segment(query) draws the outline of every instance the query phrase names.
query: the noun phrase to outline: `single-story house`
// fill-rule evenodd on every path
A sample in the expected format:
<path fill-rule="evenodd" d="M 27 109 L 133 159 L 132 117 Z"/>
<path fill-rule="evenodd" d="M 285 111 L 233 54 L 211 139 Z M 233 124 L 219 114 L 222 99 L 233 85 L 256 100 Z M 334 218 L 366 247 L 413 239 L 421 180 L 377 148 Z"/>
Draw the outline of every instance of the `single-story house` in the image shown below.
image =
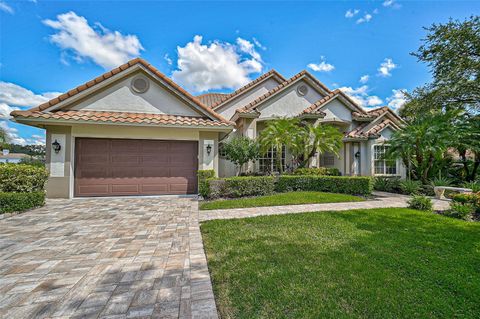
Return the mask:
<path fill-rule="evenodd" d="M 25 111 L 17 110 L 10 113 L 16 122 L 46 129 L 46 161 L 50 176 L 47 185 L 47 197 L 61 197 L 178 194 L 189 194 L 198 192 L 196 173 L 198 169 L 213 169 L 218 176 L 232 176 L 235 168 L 221 153 L 221 142 L 233 135 L 240 134 L 253 138 L 257 137 L 268 121 L 280 117 L 297 117 L 317 123 L 329 123 L 338 127 L 345 135 L 339 159 L 331 154 L 318 155 L 311 165 L 338 168 L 343 175 L 405 175 L 405 170 L 400 161 L 386 161 L 382 156 L 388 146 L 384 143 L 403 123 L 402 119 L 387 107 L 366 111 L 341 91 L 328 88 L 308 72 L 303 71 L 287 79 L 273 69 L 230 94 L 210 93 L 193 96 L 143 59 L 136 58 L 43 104 Z M 249 167 L 256 172 L 270 168 L 275 154 L 270 152 Z M 288 164 L 288 150 L 283 155 Z"/>

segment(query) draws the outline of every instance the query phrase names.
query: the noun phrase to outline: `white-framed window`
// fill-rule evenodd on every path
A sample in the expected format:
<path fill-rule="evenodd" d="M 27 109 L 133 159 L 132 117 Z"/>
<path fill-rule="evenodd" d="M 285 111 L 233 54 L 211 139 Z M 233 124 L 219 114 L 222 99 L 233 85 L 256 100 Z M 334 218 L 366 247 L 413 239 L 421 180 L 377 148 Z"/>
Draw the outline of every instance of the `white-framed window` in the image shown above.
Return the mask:
<path fill-rule="evenodd" d="M 320 166 L 323 167 L 333 167 L 335 164 L 335 155 L 332 153 L 327 152 L 320 155 Z"/>
<path fill-rule="evenodd" d="M 261 172 L 268 173 L 277 172 L 280 170 L 279 169 L 276 158 L 277 154 L 276 150 L 272 149 L 268 150 L 266 154 L 260 155 L 262 156 L 258 159 L 259 167 L 259 171 Z M 282 154 L 281 158 L 283 169 L 284 171 L 286 168 L 286 149 L 284 146 L 282 149 Z"/>
<path fill-rule="evenodd" d="M 397 169 L 396 160 L 385 159 L 385 155 L 388 151 L 389 146 L 384 144 L 380 145 L 373 145 L 373 165 L 375 175 L 397 175 Z"/>

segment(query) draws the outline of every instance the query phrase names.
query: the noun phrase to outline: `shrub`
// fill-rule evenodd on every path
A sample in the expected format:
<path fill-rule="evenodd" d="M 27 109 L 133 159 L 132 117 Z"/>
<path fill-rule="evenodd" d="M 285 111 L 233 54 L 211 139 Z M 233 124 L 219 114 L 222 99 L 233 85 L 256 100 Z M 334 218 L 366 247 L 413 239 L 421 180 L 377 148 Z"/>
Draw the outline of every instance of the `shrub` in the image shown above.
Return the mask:
<path fill-rule="evenodd" d="M 211 178 L 215 177 L 215 171 L 213 170 L 198 170 L 197 173 L 198 182 L 199 194 L 205 198 L 208 194 L 209 190 L 207 189 L 209 188 L 207 180 Z"/>
<path fill-rule="evenodd" d="M 452 201 L 450 205 L 450 209 L 444 212 L 444 215 L 447 216 L 460 219 L 466 220 L 470 220 L 475 212 L 475 208 L 469 203 L 462 204 L 462 203 Z"/>
<path fill-rule="evenodd" d="M 419 181 L 409 180 L 404 180 L 399 182 L 400 190 L 401 188 L 402 193 L 410 195 L 414 194 L 418 194 L 422 186 L 420 182 Z"/>
<path fill-rule="evenodd" d="M 275 187 L 275 178 L 271 176 L 253 176 L 251 177 L 235 177 L 216 179 L 207 179 L 206 182 L 208 186 L 208 191 L 201 195 L 206 198 L 217 198 L 221 197 L 234 198 L 250 196 L 259 196 L 273 194 Z"/>
<path fill-rule="evenodd" d="M 399 178 L 395 177 L 376 177 L 374 180 L 374 189 L 378 191 L 393 192 L 397 192 L 400 188 L 400 184 L 399 186 L 400 181 Z"/>
<path fill-rule="evenodd" d="M 320 191 L 338 193 L 344 193 L 358 195 L 370 195 L 373 189 L 373 183 L 371 177 L 330 176 L 309 176 L 285 175 L 279 177 L 277 182 L 276 189 L 278 192 L 297 191 Z"/>
<path fill-rule="evenodd" d="M 422 195 L 414 195 L 408 202 L 409 208 L 426 211 L 432 211 L 433 207 L 433 206 L 432 202 L 430 198 Z"/>
<path fill-rule="evenodd" d="M 477 218 L 479 218 L 480 216 L 480 193 L 474 193 L 470 194 L 457 194 L 452 197 L 452 203 L 454 203 L 462 205 L 468 205 L 472 207 Z"/>
<path fill-rule="evenodd" d="M 293 175 L 312 175 L 331 176 L 339 176 L 341 175 L 340 171 L 336 168 L 332 168 L 320 167 L 318 168 L 298 168 L 294 170 Z"/>
<path fill-rule="evenodd" d="M 0 192 L 28 192 L 43 191 L 46 182 L 48 177 L 48 174 L 45 167 L 41 167 L 19 164 L 0 164 Z"/>
<path fill-rule="evenodd" d="M 19 212 L 27 210 L 35 207 L 39 207 L 44 205 L 45 201 L 45 191 L 36 191 L 34 192 L 25 193 L 7 192 L 0 192 L 0 213 Z"/>

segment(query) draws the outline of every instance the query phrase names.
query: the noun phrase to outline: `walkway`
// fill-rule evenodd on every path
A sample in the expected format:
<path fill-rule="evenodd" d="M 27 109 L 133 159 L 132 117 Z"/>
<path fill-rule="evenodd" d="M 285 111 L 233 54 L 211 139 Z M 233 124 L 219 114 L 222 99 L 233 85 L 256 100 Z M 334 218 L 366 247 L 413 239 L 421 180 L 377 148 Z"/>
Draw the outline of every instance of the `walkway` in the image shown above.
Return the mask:
<path fill-rule="evenodd" d="M 374 192 L 374 198 L 370 200 L 359 202 L 332 203 L 318 204 L 307 204 L 282 206 L 260 207 L 243 208 L 229 209 L 211 210 L 200 211 L 200 221 L 204 221 L 216 219 L 227 219 L 251 217 L 269 215 L 275 215 L 310 212 L 321 211 L 338 211 L 356 209 L 386 208 L 389 207 L 408 207 L 407 201 L 410 197 L 405 195 L 380 192 Z M 443 210 L 448 209 L 449 202 L 445 200 L 441 200 L 433 199 L 434 209 L 439 210 Z"/>

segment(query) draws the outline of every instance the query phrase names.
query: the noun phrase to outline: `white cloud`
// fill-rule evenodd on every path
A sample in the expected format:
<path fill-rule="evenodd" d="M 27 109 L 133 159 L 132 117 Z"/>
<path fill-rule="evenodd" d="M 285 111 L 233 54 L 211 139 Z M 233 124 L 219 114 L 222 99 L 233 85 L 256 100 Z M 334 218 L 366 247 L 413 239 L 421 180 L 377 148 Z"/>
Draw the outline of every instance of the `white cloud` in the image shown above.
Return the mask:
<path fill-rule="evenodd" d="M 369 80 L 369 75 L 363 75 L 362 77 L 361 75 L 359 82 L 363 84 L 367 83 Z"/>
<path fill-rule="evenodd" d="M 35 106 L 43 103 L 57 96 L 62 93 L 56 92 L 48 92 L 41 94 L 36 94 L 29 90 L 13 83 L 6 82 L 0 81 L 0 103 L 4 103 L 8 104 L 12 106 L 17 106 L 26 107 Z"/>
<path fill-rule="evenodd" d="M 39 144 L 39 139 L 33 137 L 29 139 L 25 139 L 24 137 L 20 136 L 17 129 L 9 126 L 7 121 L 11 118 L 10 114 L 12 111 L 31 107 L 39 105 L 57 96 L 62 93 L 56 92 L 46 92 L 42 94 L 36 94 L 29 90 L 13 83 L 0 81 L 0 126 L 4 128 L 11 143 L 20 144 Z"/>
<path fill-rule="evenodd" d="M 251 56 L 256 60 L 260 62 L 262 61 L 260 54 L 255 50 L 254 43 L 250 42 L 250 41 L 243 39 L 239 37 L 236 41 L 238 46 L 240 50 L 241 51 Z"/>
<path fill-rule="evenodd" d="M 5 103 L 0 103 L 0 120 L 4 119 L 8 119 L 11 117 L 10 114 L 12 111 L 20 109 L 16 107 L 12 107 Z"/>
<path fill-rule="evenodd" d="M 16 128 L 10 127 L 6 121 L 0 120 L 0 127 L 4 129 L 6 133 L 8 142 L 10 143 L 23 145 L 27 144 L 27 143 L 26 139 L 18 135 L 18 131 Z"/>
<path fill-rule="evenodd" d="M 321 62 L 317 64 L 313 63 L 308 64 L 307 67 L 317 72 L 329 72 L 335 69 L 334 65 L 327 63 L 326 62 L 324 56 L 321 57 Z"/>
<path fill-rule="evenodd" d="M 249 82 L 251 74 L 262 72 L 263 66 L 261 56 L 255 49 L 255 46 L 249 41 L 238 37 L 235 45 L 227 42 L 214 41 L 207 44 L 202 43 L 203 37 L 197 34 L 192 41 L 188 43 L 183 47 L 177 46 L 178 59 L 177 62 L 177 68 L 172 75 L 173 79 L 183 85 L 188 89 L 196 92 L 200 92 L 215 89 L 225 89 L 223 88 L 235 89 Z"/>
<path fill-rule="evenodd" d="M 359 24 L 368 22 L 372 19 L 372 15 L 368 13 L 367 13 L 361 18 L 357 19 L 356 23 Z"/>
<path fill-rule="evenodd" d="M 14 14 L 14 12 L 13 8 L 8 5 L 8 4 L 3 1 L 0 1 L 0 10 L 1 10 L 10 14 Z"/>
<path fill-rule="evenodd" d="M 396 111 L 405 104 L 407 100 L 405 95 L 404 92 L 406 92 L 406 89 L 393 89 L 392 91 L 392 95 L 386 99 L 390 108 Z"/>
<path fill-rule="evenodd" d="M 117 31 L 111 31 L 102 26 L 100 23 L 95 23 L 92 28 L 85 17 L 79 16 L 74 12 L 71 11 L 63 14 L 57 15 L 57 20 L 43 19 L 44 24 L 58 31 L 50 36 L 50 40 L 64 50 L 73 54 L 73 58 L 78 62 L 82 62 L 86 59 L 90 59 L 97 64 L 105 68 L 112 68 L 122 64 L 139 55 L 143 48 L 137 36 L 133 35 L 124 35 Z"/>
<path fill-rule="evenodd" d="M 256 46 L 265 51 L 266 49 L 267 51 L 267 47 L 265 46 L 254 37 L 255 38 L 252 38 L 253 41 Z"/>
<path fill-rule="evenodd" d="M 45 141 L 46 141 L 45 135 L 40 135 L 34 134 L 30 136 L 32 137 L 26 139 L 27 144 L 32 145 L 45 145 Z"/>
<path fill-rule="evenodd" d="M 171 59 L 168 54 L 167 52 L 164 56 L 164 59 L 167 61 L 168 65 L 172 65 L 173 63 L 172 59 Z"/>
<path fill-rule="evenodd" d="M 359 12 L 359 10 L 357 9 L 350 9 L 346 11 L 345 16 L 347 18 L 351 18 L 358 14 Z"/>
<path fill-rule="evenodd" d="M 400 8 L 402 6 L 399 4 L 394 0 L 385 0 L 382 5 L 385 7 L 390 7 L 396 9 Z"/>
<path fill-rule="evenodd" d="M 386 77 L 391 76 L 391 71 L 399 66 L 395 64 L 391 58 L 385 58 L 384 63 L 383 61 L 378 69 L 379 73 L 379 76 Z"/>
<path fill-rule="evenodd" d="M 347 87 L 341 87 L 340 90 L 341 90 L 348 95 L 359 105 L 365 108 L 376 106 L 377 106 L 383 103 L 382 99 L 381 99 L 377 96 L 368 94 L 369 88 L 366 84 L 362 86 L 357 88 Z"/>

